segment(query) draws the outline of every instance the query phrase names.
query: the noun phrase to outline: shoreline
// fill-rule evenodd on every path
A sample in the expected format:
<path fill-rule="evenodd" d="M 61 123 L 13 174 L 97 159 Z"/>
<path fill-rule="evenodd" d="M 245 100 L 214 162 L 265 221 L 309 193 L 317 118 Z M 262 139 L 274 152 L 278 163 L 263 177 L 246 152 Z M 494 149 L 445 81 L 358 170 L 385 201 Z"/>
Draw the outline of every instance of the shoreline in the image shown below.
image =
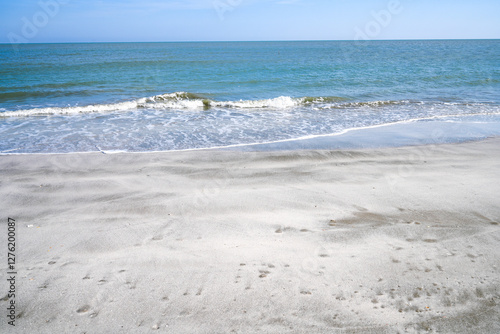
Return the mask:
<path fill-rule="evenodd" d="M 498 197 L 500 185 L 500 137 L 464 143 L 383 148 L 331 150 L 239 151 L 212 150 L 152 153 L 82 154 L 9 154 L 0 156 L 1 211 L 18 222 L 18 317 L 13 333 L 96 332 L 128 332 L 203 333 L 224 332 L 329 333 L 336 332 L 383 333 L 396 331 L 462 333 L 474 331 L 497 333 L 500 329 L 500 207 Z M 7 264 L 6 253 L 1 253 L 0 261 Z M 4 318 L 0 328 L 8 328 Z"/>
<path fill-rule="evenodd" d="M 430 122 L 426 119 L 418 119 L 347 129 L 340 132 L 331 134 L 311 135 L 301 137 L 258 143 L 247 143 L 213 147 L 180 149 L 160 151 L 128 151 L 117 149 L 103 149 L 96 145 L 96 151 L 70 152 L 24 153 L 14 153 L 15 149 L 0 152 L 0 156 L 19 155 L 56 155 L 97 153 L 106 154 L 155 154 L 199 151 L 277 151 L 332 150 L 373 149 L 449 144 L 479 141 L 491 138 L 500 137 L 500 122 L 487 122 L 465 121 L 457 122 L 435 121 Z"/>

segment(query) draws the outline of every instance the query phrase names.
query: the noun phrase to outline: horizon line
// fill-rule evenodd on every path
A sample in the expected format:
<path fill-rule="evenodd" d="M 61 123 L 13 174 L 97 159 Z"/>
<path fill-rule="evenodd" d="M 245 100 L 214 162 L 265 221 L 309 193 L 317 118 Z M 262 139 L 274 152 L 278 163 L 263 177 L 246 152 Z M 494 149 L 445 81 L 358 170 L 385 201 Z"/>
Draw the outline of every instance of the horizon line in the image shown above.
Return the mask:
<path fill-rule="evenodd" d="M 75 41 L 53 42 L 30 42 L 22 43 L 0 42 L 0 45 L 21 45 L 44 44 L 85 44 L 128 43 L 226 43 L 267 42 L 360 42 L 383 41 L 449 41 L 456 40 L 454 41 L 493 40 L 500 40 L 500 38 L 410 38 L 406 39 L 370 39 L 366 40 L 360 39 L 334 39 L 330 40 L 326 39 L 299 39 L 267 40 L 200 40 L 166 41 Z"/>

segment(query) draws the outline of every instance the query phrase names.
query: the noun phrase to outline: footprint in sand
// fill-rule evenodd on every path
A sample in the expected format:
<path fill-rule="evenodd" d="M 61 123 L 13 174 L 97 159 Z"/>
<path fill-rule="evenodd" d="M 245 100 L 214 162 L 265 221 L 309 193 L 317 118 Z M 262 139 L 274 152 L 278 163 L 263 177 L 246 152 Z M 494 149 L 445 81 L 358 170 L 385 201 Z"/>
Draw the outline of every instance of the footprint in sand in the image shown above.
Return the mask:
<path fill-rule="evenodd" d="M 260 278 L 264 278 L 267 277 L 267 276 L 270 272 L 266 270 L 259 270 L 260 274 L 259 276 Z"/>
<path fill-rule="evenodd" d="M 275 231 L 275 233 L 281 234 L 282 233 L 292 231 L 296 231 L 296 229 L 291 227 L 289 227 L 279 226 Z"/>
<path fill-rule="evenodd" d="M 127 288 L 132 290 L 136 288 L 137 281 L 128 281 L 128 279 L 125 283 L 125 284 Z"/>
<path fill-rule="evenodd" d="M 90 306 L 89 305 L 85 305 L 83 306 L 78 309 L 77 310 L 76 312 L 80 314 L 88 312 L 90 310 Z"/>

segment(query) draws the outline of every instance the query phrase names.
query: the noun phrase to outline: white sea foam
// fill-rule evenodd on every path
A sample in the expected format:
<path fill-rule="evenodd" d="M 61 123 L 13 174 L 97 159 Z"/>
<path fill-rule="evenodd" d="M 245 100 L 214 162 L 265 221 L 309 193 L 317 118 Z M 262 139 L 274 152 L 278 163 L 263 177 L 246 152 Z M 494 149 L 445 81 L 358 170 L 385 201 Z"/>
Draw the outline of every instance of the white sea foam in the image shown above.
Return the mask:
<path fill-rule="evenodd" d="M 18 117 L 31 116 L 54 115 L 65 115 L 85 113 L 107 112 L 118 111 L 127 111 L 142 108 L 167 109 L 190 109 L 203 107 L 203 99 L 192 98 L 191 94 L 182 92 L 171 93 L 143 98 L 135 100 L 121 102 L 108 104 L 101 104 L 82 106 L 56 107 L 51 107 L 27 109 L 12 111 L 5 111 L 0 113 L 0 117 Z"/>
<path fill-rule="evenodd" d="M 8 111 L 0 113 L 0 117 L 17 117 L 32 116 L 55 115 L 64 115 L 86 113 L 103 112 L 107 112 L 119 110 L 127 110 L 136 109 L 138 105 L 137 101 L 128 101 L 112 104 L 102 104 L 82 106 L 60 107 L 52 107 L 40 108 L 28 109 L 13 111 Z"/>
<path fill-rule="evenodd" d="M 300 105 L 302 101 L 302 99 L 293 98 L 288 96 L 283 96 L 271 99 L 259 100 L 242 100 L 238 101 L 216 102 L 211 102 L 211 106 L 223 107 L 236 108 L 261 108 L 284 109 L 291 108 Z"/>
<path fill-rule="evenodd" d="M 364 102 L 348 101 L 335 97 L 307 97 L 297 98 L 282 96 L 270 99 L 227 101 L 215 101 L 199 95 L 183 92 L 175 92 L 111 104 L 66 107 L 38 108 L 0 113 L 3 117 L 45 115 L 82 115 L 71 117 L 50 117 L 29 117 L 0 122 L 0 131 L 3 137 L 0 143 L 0 154 L 9 154 L 31 152 L 73 152 L 94 151 L 109 154 L 125 151 L 164 151 L 221 147 L 236 147 L 259 143 L 275 143 L 340 134 L 353 129 L 360 129 L 412 121 L 484 122 L 485 133 L 499 133 L 490 129 L 489 122 L 495 126 L 499 123 L 500 105 L 493 103 L 456 103 L 452 105 L 441 101 L 371 101 Z M 97 113 L 97 117 L 87 116 L 91 113 Z"/>

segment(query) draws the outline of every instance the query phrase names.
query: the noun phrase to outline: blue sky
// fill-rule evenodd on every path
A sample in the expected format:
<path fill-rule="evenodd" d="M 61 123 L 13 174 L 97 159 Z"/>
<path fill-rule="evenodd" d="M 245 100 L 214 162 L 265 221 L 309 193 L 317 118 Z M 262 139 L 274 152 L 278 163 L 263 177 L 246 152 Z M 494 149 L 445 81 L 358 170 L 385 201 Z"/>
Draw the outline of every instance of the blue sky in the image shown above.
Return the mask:
<path fill-rule="evenodd" d="M 101 0 L 0 0 L 0 43 L 19 42 L 89 42 L 166 41 L 299 40 L 403 39 L 449 39 L 500 38 L 500 0 L 494 0 L 335 0 L 150 0 Z"/>

